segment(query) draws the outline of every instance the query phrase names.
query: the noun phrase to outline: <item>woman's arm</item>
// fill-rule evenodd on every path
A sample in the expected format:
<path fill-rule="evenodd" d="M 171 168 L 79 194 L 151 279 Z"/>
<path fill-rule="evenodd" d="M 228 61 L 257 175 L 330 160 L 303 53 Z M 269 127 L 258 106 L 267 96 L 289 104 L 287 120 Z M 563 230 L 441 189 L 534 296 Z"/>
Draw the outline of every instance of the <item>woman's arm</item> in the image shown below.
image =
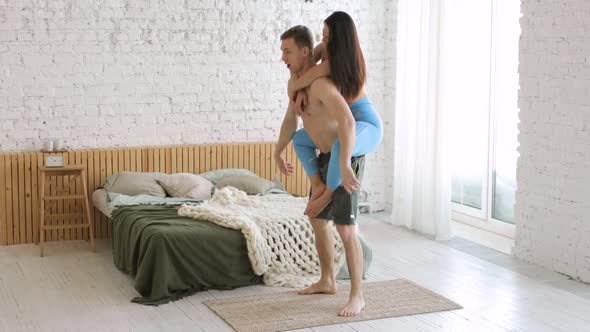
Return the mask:
<path fill-rule="evenodd" d="M 315 66 L 300 77 L 294 81 L 293 88 L 297 91 L 305 88 L 311 85 L 317 78 L 330 76 L 330 66 L 326 51 L 323 43 L 319 43 L 314 49 L 314 62 L 317 63 L 320 59 L 322 62 Z"/>
<path fill-rule="evenodd" d="M 303 75 L 293 82 L 292 88 L 296 90 L 295 91 L 303 89 L 309 86 L 317 79 L 321 77 L 325 77 L 330 76 L 330 69 L 329 60 L 326 60 L 315 66 L 303 74 Z"/>
<path fill-rule="evenodd" d="M 320 60 L 325 61 L 327 60 L 327 58 L 324 45 L 322 44 L 324 43 L 319 43 L 314 49 L 314 63 L 318 63 Z"/>
<path fill-rule="evenodd" d="M 295 101 L 296 93 L 298 91 L 295 87 L 296 82 L 299 77 L 299 76 L 293 73 L 291 73 L 290 78 L 288 81 L 288 96 L 290 101 Z"/>

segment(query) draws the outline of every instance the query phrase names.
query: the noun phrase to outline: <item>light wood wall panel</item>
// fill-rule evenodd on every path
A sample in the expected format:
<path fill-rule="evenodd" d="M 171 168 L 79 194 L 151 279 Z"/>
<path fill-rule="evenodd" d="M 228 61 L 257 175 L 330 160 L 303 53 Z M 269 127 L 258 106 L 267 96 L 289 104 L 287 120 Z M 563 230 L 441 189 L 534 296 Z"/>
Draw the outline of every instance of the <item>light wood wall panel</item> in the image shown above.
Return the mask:
<path fill-rule="evenodd" d="M 174 173 L 186 172 L 196 174 L 223 168 L 245 168 L 253 171 L 260 176 L 269 179 L 278 176 L 289 193 L 306 197 L 309 190 L 309 182 L 302 167 L 298 161 L 291 145 L 287 148 L 286 159 L 295 166 L 295 173 L 289 177 L 280 173 L 276 167 L 273 158 L 275 143 L 241 143 L 234 144 L 196 145 L 76 150 L 52 153 L 64 155 L 65 165 L 84 165 L 87 170 L 88 195 L 91 199 L 92 192 L 105 183 L 107 176 L 122 171 Z M 48 153 L 38 152 L 19 152 L 15 153 L 0 153 L 0 245 L 34 243 L 39 240 L 39 167 L 44 165 L 44 156 Z M 62 194 L 82 194 L 81 182 L 73 179 L 51 177 L 46 188 L 51 195 Z M 87 229 L 47 230 L 47 240 L 69 240 L 86 239 Z M 105 216 L 94 208 L 90 199 L 96 238 L 107 238 L 111 237 L 111 227 Z M 69 201 L 65 202 L 49 201 L 46 207 L 50 213 L 67 214 L 81 209 L 81 202 Z M 54 219 L 47 220 L 52 223 L 67 224 L 81 223 L 81 219 Z"/>

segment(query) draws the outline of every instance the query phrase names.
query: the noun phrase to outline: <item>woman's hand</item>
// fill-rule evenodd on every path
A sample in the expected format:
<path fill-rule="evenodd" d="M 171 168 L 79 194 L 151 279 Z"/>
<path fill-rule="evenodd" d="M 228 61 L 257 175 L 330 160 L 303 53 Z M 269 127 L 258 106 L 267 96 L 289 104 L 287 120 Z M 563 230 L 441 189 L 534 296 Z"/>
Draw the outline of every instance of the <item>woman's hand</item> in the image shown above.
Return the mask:
<path fill-rule="evenodd" d="M 354 174 L 354 173 L 353 169 L 349 166 L 343 167 L 341 165 L 341 169 L 340 174 L 341 172 L 342 187 L 349 193 L 356 191 L 360 188 L 360 183 Z"/>
<path fill-rule="evenodd" d="M 294 170 L 293 166 L 288 162 L 281 156 L 279 155 L 275 155 L 274 158 L 277 165 L 277 166 L 281 172 L 282 173 L 289 176 L 293 174 L 293 170 Z"/>
<path fill-rule="evenodd" d="M 305 90 L 298 90 L 296 94 L 295 105 L 295 109 L 296 113 L 298 116 L 302 116 L 309 101 L 308 100 L 308 96 Z"/>

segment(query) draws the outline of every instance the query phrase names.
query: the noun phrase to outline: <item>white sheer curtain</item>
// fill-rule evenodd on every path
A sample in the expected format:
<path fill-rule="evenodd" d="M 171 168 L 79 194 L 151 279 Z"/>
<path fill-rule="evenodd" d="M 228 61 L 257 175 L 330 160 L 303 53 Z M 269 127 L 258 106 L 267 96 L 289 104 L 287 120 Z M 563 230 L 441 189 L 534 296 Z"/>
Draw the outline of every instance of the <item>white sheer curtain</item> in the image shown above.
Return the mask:
<path fill-rule="evenodd" d="M 393 224 L 405 226 L 416 231 L 434 236 L 438 240 L 450 239 L 451 173 L 447 162 L 445 126 L 446 119 L 439 106 L 439 62 L 441 15 L 444 0 L 400 0 L 398 4 L 398 34 L 397 45 L 395 131 L 395 140 L 393 146 L 394 165 L 393 186 L 391 201 L 391 219 Z"/>

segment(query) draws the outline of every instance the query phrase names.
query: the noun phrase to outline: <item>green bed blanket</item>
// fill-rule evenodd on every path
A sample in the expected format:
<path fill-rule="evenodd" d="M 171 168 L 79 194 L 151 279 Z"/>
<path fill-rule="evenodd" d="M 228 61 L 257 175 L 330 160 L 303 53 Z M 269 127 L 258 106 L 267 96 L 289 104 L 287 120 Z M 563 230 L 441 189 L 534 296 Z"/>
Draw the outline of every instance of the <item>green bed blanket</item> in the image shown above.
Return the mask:
<path fill-rule="evenodd" d="M 221 227 L 209 222 L 177 216 L 178 206 L 164 205 L 119 206 L 112 214 L 113 240 L 113 257 L 115 266 L 135 277 L 135 288 L 141 296 L 134 298 L 133 302 L 150 305 L 161 304 L 208 289 L 230 289 L 259 283 L 261 278 L 254 274 L 247 253 L 246 241 L 240 231 Z"/>

